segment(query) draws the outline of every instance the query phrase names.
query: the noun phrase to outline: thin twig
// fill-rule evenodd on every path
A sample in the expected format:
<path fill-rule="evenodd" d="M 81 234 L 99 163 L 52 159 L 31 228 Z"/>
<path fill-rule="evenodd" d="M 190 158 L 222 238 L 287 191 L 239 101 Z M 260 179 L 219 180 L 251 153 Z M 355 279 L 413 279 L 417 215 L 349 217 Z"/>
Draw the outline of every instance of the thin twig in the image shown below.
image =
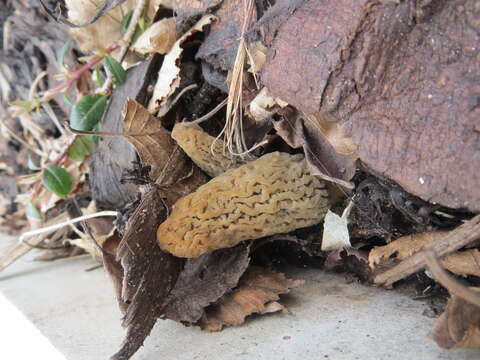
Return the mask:
<path fill-rule="evenodd" d="M 425 250 L 429 250 L 433 251 L 440 257 L 462 248 L 480 238 L 480 215 L 478 215 L 455 229 L 449 232 L 443 237 L 427 246 Z M 393 268 L 383 273 L 376 276 L 374 280 L 374 284 L 382 285 L 386 287 L 391 287 L 393 283 L 406 277 L 426 267 L 425 257 L 423 253 L 419 252 L 404 260 L 399 264 Z"/>
<path fill-rule="evenodd" d="M 472 290 L 458 282 L 445 271 L 439 261 L 434 251 L 430 250 L 422 252 L 427 266 L 430 271 L 438 282 L 448 289 L 451 294 L 455 295 L 472 304 L 476 306 L 480 307 L 480 293 Z"/>

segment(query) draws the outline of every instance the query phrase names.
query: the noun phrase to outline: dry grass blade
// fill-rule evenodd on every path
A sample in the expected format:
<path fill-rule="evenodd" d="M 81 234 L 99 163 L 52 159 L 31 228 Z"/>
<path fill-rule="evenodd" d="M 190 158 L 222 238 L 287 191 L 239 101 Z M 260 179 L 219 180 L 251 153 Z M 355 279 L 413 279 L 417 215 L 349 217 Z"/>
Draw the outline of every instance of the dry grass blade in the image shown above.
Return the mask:
<path fill-rule="evenodd" d="M 47 232 L 40 233 L 30 240 L 28 244 L 23 242 L 18 242 L 14 244 L 8 249 L 4 253 L 0 260 L 0 271 L 4 270 L 7 267 L 23 256 L 35 247 L 39 245 L 56 231 L 60 229 L 56 227 Z M 49 221 L 45 224 L 47 227 L 55 224 L 59 222 L 63 222 L 68 220 L 68 213 L 64 213 Z"/>
<path fill-rule="evenodd" d="M 232 73 L 228 96 L 225 125 L 220 136 L 224 135 L 226 147 L 231 154 L 238 155 L 248 154 L 248 149 L 245 142 L 242 120 L 243 116 L 243 111 L 242 96 L 244 68 L 247 52 L 247 46 L 245 38 L 245 34 L 252 22 L 254 11 L 255 2 L 252 0 L 243 0 L 244 18 L 240 40 Z"/>

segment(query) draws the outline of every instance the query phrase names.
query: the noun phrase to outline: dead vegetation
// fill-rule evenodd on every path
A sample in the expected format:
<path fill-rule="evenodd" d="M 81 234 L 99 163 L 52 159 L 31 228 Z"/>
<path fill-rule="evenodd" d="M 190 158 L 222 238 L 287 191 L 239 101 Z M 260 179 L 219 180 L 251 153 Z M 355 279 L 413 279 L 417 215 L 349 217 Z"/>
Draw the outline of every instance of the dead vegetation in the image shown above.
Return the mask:
<path fill-rule="evenodd" d="M 3 38 L 0 61 L 0 124 L 3 136 L 0 140 L 0 230 L 20 235 L 21 241 L 1 256 L 0 271 L 33 248 L 42 248 L 44 261 L 87 253 L 98 258 L 112 279 L 126 332 L 125 340 L 113 359 L 129 359 L 141 346 L 158 319 L 168 319 L 211 331 L 242 324 L 249 315 L 286 311 L 281 296 L 301 285 L 302 280 L 289 280 L 277 269 L 272 269 L 280 256 L 288 263 L 354 273 L 361 281 L 391 289 L 398 281 L 420 284 L 416 273 L 447 289 L 451 295 L 430 336 L 443 348 L 480 347 L 480 298 L 478 291 L 480 272 L 479 124 L 479 7 L 475 0 L 389 1 L 351 0 L 233 1 L 134 0 L 98 1 L 33 2 L 14 0 L 0 3 Z"/>

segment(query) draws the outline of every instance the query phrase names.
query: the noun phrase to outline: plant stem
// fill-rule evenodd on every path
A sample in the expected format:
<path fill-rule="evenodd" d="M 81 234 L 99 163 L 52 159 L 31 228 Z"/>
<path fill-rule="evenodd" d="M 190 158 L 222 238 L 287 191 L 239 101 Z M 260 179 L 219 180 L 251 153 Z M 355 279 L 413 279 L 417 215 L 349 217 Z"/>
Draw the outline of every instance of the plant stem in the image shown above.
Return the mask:
<path fill-rule="evenodd" d="M 67 89 L 77 81 L 85 72 L 90 70 L 96 66 L 104 60 L 104 56 L 99 56 L 88 62 L 78 69 L 69 73 L 70 77 L 66 81 L 55 87 L 47 91 L 40 100 L 42 103 L 50 101 L 55 95 L 62 91 Z M 105 55 L 107 55 L 114 51 L 120 47 L 120 45 L 116 44 L 106 49 Z"/>
<path fill-rule="evenodd" d="M 121 41 L 121 45 L 118 56 L 118 60 L 121 64 L 125 56 L 131 43 L 138 21 L 140 18 L 147 3 L 147 0 L 137 0 L 130 22 L 124 35 Z M 113 84 L 112 74 L 107 71 L 107 78 L 104 85 L 96 92 L 102 94 L 109 93 Z"/>

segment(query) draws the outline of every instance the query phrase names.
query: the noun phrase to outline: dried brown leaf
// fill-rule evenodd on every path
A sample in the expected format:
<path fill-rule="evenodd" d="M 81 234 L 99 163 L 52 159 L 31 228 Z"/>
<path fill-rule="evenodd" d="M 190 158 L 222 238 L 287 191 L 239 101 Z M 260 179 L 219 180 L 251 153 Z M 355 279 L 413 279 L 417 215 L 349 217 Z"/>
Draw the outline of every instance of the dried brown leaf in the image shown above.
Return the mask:
<path fill-rule="evenodd" d="M 168 53 L 176 40 L 176 24 L 175 18 L 165 18 L 151 25 L 136 41 L 130 49 L 142 54 L 149 54 L 156 53 L 163 54 Z"/>
<path fill-rule="evenodd" d="M 455 295 L 449 300 L 445 311 L 438 319 L 429 335 L 440 347 L 448 349 L 461 348 L 480 348 L 480 308 L 470 303 Z M 480 288 L 469 288 L 471 289 L 480 293 Z"/>
<path fill-rule="evenodd" d="M 448 231 L 436 231 L 404 236 L 384 246 L 376 247 L 370 251 L 369 258 L 369 265 L 373 270 L 377 265 L 381 266 L 388 262 L 388 267 L 394 266 L 389 259 L 393 258 L 399 261 L 406 259 L 423 249 L 428 245 L 447 235 Z M 480 251 L 476 248 L 463 251 L 459 251 L 446 255 L 441 261 L 442 265 L 448 270 L 456 274 L 463 275 L 471 275 L 480 276 Z"/>
<path fill-rule="evenodd" d="M 156 114 L 163 105 L 165 105 L 167 99 L 173 94 L 180 84 L 180 64 L 183 53 L 183 49 L 182 45 L 194 34 L 203 31 L 203 28 L 216 19 L 213 15 L 205 15 L 187 32 L 178 39 L 164 59 L 158 77 L 153 93 L 148 106 L 148 111 L 153 114 Z"/>
<path fill-rule="evenodd" d="M 249 247 L 242 244 L 233 248 L 221 249 L 194 259 L 187 260 L 184 269 L 180 275 L 176 284 L 169 297 L 165 312 L 166 318 L 188 324 L 195 324 L 205 313 L 205 308 L 216 301 L 227 292 L 236 286 L 240 278 L 247 268 L 250 261 L 249 254 Z"/>
<path fill-rule="evenodd" d="M 162 187 L 166 199 L 169 206 L 181 197 L 186 195 L 195 190 L 207 181 L 207 177 L 191 162 L 182 150 L 171 137 L 170 132 L 163 128 L 159 119 L 150 114 L 144 107 L 132 99 L 128 99 L 125 103 L 123 133 L 127 134 L 126 139 L 135 147 L 144 166 L 151 166 L 150 177 L 155 183 Z"/>
<path fill-rule="evenodd" d="M 281 112 L 282 116 L 282 120 L 275 122 L 274 126 L 278 134 L 291 146 L 295 148 L 303 148 L 305 153 L 306 158 L 313 175 L 317 175 L 328 181 L 337 183 L 347 188 L 353 188 L 353 184 L 349 182 L 355 173 L 357 156 L 355 153 L 349 155 L 345 155 L 337 152 L 335 148 L 316 126 L 310 121 L 305 120 L 299 116 L 297 112 L 290 108 L 286 108 Z"/>
<path fill-rule="evenodd" d="M 291 289 L 299 286 L 303 284 L 304 280 L 290 280 L 282 273 L 262 268 L 251 266 L 242 277 L 237 288 L 229 294 L 220 299 L 219 303 L 211 306 L 207 308 L 206 315 L 200 320 L 199 324 L 203 330 L 212 331 L 219 331 L 225 326 L 231 326 L 243 324 L 246 317 L 255 313 L 265 313 L 284 310 L 284 307 L 277 302 L 280 294 L 288 293 Z"/>
<path fill-rule="evenodd" d="M 169 132 L 163 127 L 159 119 L 149 113 L 144 107 L 134 100 L 128 99 L 125 104 L 124 109 L 124 118 L 123 131 L 127 140 L 135 147 L 144 166 L 149 165 L 151 169 L 149 176 L 155 182 L 163 184 L 169 184 L 172 178 L 178 179 L 188 161 L 185 157 L 184 153 L 180 150 L 171 137 Z M 127 134 L 134 134 L 132 137 Z"/>

